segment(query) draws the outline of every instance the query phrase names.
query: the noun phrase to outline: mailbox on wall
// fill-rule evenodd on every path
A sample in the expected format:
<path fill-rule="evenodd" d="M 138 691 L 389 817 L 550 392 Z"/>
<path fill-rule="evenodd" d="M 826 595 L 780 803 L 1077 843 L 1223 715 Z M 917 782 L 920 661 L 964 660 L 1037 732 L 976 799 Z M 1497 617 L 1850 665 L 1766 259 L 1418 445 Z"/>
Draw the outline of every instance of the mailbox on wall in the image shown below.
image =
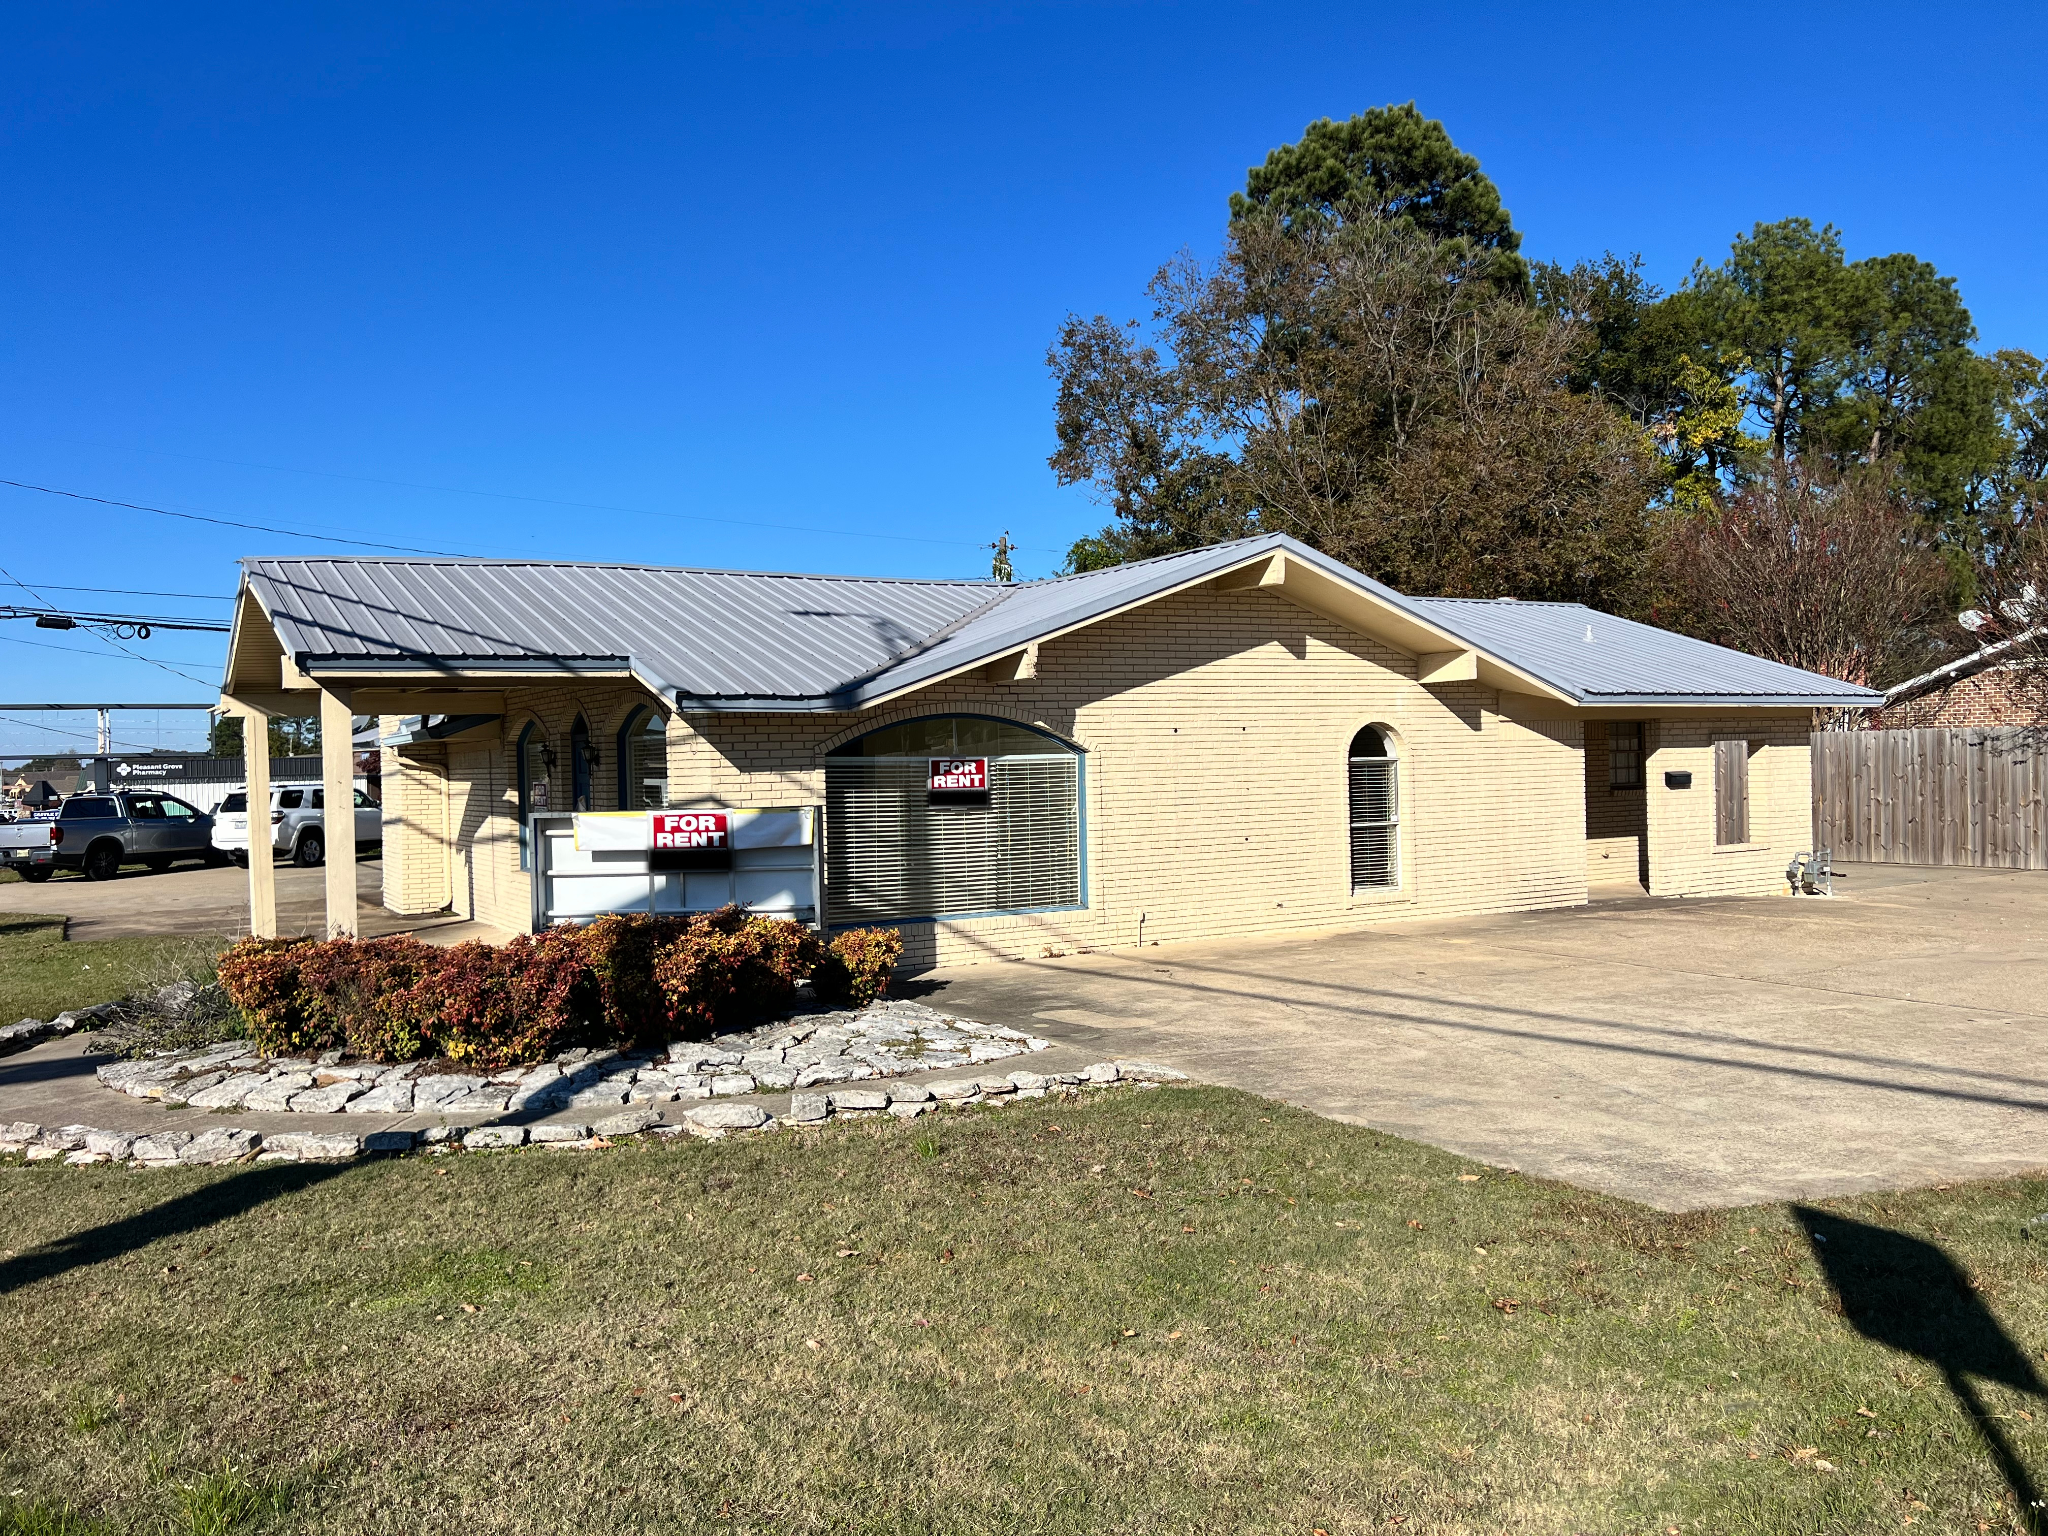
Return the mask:
<path fill-rule="evenodd" d="M 609 911 L 680 915 L 735 904 L 754 912 L 817 924 L 819 920 L 819 808 L 805 806 L 762 808 L 719 807 L 626 812 L 535 815 L 532 844 L 538 852 L 533 889 L 534 930 L 560 923 L 586 921 Z"/>

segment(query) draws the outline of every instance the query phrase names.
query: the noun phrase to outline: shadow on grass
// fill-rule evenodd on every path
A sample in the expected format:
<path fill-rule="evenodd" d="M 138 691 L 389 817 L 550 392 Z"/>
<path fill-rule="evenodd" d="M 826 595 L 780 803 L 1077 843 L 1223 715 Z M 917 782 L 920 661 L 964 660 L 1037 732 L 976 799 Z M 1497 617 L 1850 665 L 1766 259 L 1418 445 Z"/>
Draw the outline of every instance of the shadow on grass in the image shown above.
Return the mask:
<path fill-rule="evenodd" d="M 1940 1247 L 1916 1238 L 1812 1208 L 1795 1205 L 1794 1212 L 1851 1325 L 1867 1339 L 1924 1359 L 1942 1372 L 1949 1387 L 1982 1436 L 2017 1503 L 2024 1527 L 2039 1536 L 2047 1529 L 2039 1486 L 1978 1394 L 1976 1381 L 1988 1381 L 2046 1399 L 2048 1390 L 2023 1350 L 2012 1340 L 1961 1271 Z"/>
<path fill-rule="evenodd" d="M 292 1163 L 253 1167 L 136 1214 L 59 1239 L 0 1262 L 0 1296 L 74 1269 L 114 1259 L 162 1238 L 193 1232 L 245 1213 L 272 1200 L 297 1193 L 346 1171 L 346 1163 Z"/>

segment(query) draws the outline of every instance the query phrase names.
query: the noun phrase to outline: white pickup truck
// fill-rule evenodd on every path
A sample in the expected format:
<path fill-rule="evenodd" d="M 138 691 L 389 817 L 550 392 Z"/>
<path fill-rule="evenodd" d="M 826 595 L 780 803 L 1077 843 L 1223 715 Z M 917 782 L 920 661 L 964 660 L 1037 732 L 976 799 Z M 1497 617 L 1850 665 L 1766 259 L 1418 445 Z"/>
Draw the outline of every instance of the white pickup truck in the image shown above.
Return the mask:
<path fill-rule="evenodd" d="M 322 785 L 299 783 L 273 786 L 271 793 L 270 840 L 274 855 L 288 856 L 300 867 L 320 866 L 325 858 L 324 790 Z M 249 843 L 247 787 L 237 787 L 226 796 L 214 814 L 212 845 L 240 865 L 247 866 Z M 353 790 L 357 849 L 382 844 L 382 810 L 362 789 Z"/>

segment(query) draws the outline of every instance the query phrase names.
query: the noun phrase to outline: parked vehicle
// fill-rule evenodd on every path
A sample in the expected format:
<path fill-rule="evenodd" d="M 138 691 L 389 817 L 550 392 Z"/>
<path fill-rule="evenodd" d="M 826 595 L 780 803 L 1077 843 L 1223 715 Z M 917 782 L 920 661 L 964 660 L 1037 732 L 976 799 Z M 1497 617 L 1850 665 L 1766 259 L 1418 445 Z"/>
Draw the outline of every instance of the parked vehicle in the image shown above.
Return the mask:
<path fill-rule="evenodd" d="M 287 856 L 302 867 L 319 867 L 325 859 L 324 790 L 320 784 L 276 784 L 271 791 L 270 837 L 273 854 Z M 215 815 L 212 838 L 214 849 L 246 867 L 250 843 L 246 786 L 238 786 L 225 797 Z M 363 790 L 353 790 L 357 848 L 382 844 L 382 810 Z"/>
<path fill-rule="evenodd" d="M 12 870 L 31 883 L 49 879 L 56 867 L 55 855 L 59 837 L 53 815 L 45 814 L 30 818 L 26 817 L 0 824 L 0 867 Z"/>
<path fill-rule="evenodd" d="M 76 795 L 65 798 L 53 819 L 14 824 L 0 829 L 0 867 L 16 868 L 30 881 L 45 879 L 58 868 L 81 869 L 90 880 L 111 880 L 125 864 L 139 862 L 160 873 L 179 860 L 220 861 L 212 845 L 213 819 L 177 797 L 151 791 Z"/>

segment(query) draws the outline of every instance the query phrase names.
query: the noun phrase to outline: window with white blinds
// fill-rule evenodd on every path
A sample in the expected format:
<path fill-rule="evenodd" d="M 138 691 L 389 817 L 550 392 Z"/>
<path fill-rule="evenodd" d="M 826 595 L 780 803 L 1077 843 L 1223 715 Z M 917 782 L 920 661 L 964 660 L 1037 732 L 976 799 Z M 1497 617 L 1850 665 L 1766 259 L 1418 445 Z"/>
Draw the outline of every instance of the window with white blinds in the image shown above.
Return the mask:
<path fill-rule="evenodd" d="M 1081 906 L 1080 758 L 1061 742 L 1017 726 L 974 717 L 944 717 L 886 729 L 837 750 L 827 758 L 826 865 L 830 921 L 837 924 L 883 922 Z M 928 804 L 930 761 L 934 757 L 986 757 L 988 764 L 988 805 Z"/>
<path fill-rule="evenodd" d="M 1382 733 L 1368 726 L 1355 736 L 1348 755 L 1349 821 L 1351 878 L 1353 891 L 1390 888 L 1399 886 L 1399 812 L 1398 763 Z"/>

